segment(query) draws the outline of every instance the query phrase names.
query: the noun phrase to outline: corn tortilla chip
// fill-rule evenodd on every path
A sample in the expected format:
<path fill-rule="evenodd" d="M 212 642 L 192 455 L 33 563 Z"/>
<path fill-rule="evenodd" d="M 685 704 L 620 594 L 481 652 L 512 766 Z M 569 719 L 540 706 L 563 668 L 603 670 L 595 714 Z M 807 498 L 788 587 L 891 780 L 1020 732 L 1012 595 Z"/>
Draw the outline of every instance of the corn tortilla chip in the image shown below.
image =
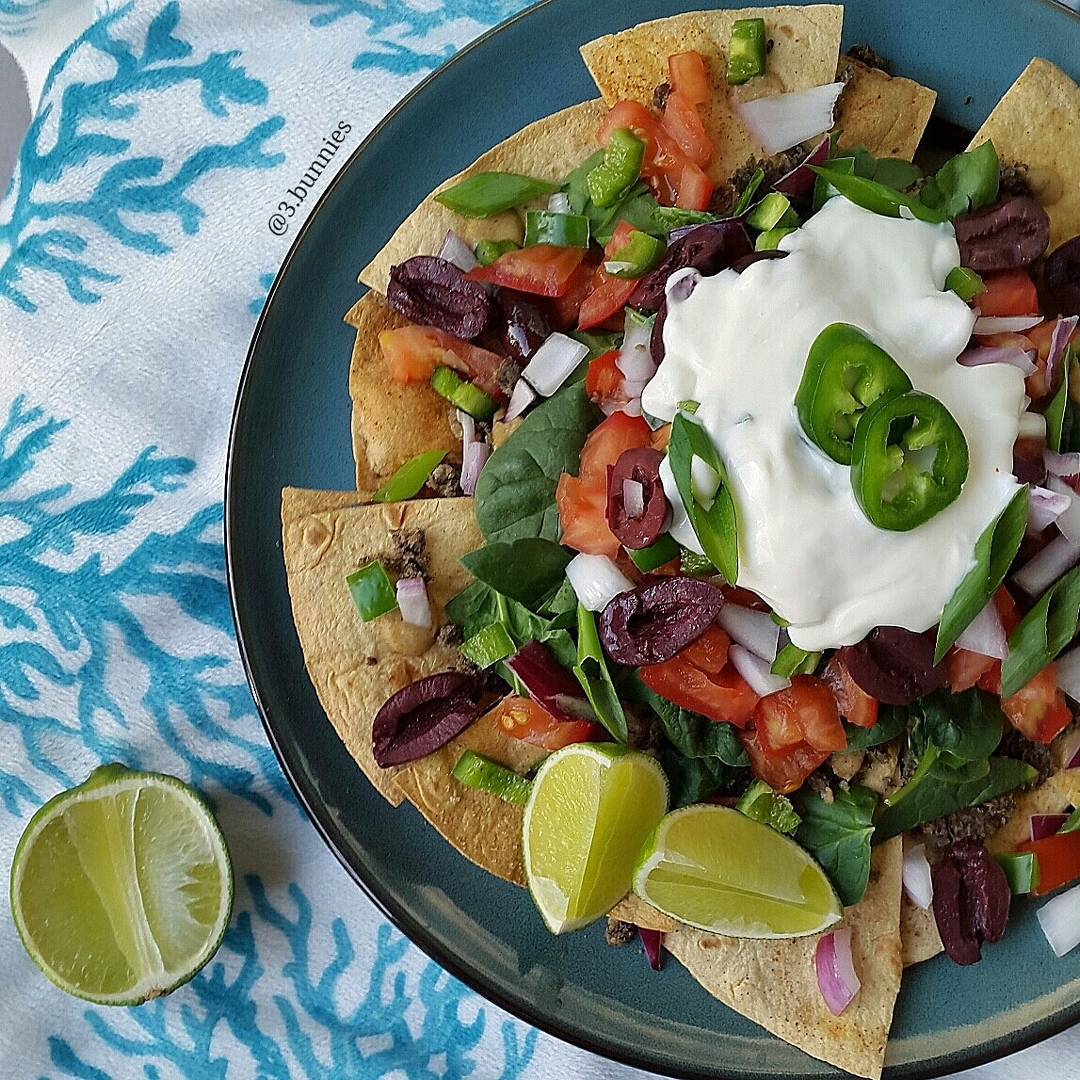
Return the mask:
<path fill-rule="evenodd" d="M 694 12 L 648 22 L 619 33 L 599 38 L 581 47 L 582 56 L 605 102 L 610 106 L 620 99 L 630 99 L 650 105 L 655 87 L 668 80 L 667 56 L 692 49 L 704 56 L 712 84 L 712 93 L 702 112 L 703 124 L 716 150 L 707 170 L 713 180 L 725 181 L 748 160 L 762 155 L 762 150 L 738 118 L 732 104 L 732 94 L 751 95 L 799 91 L 832 82 L 836 76 L 843 16 L 841 5 L 814 5 Z M 727 51 L 735 19 L 762 17 L 773 46 L 768 55 L 767 74 L 738 89 L 728 87 L 726 80 Z"/>
<path fill-rule="evenodd" d="M 521 218 L 513 211 L 485 219 L 466 218 L 435 202 L 434 194 L 475 173 L 486 171 L 515 172 L 557 183 L 600 147 L 595 136 L 605 111 L 601 102 L 591 101 L 572 106 L 548 117 L 535 121 L 482 155 L 470 166 L 442 184 L 418 206 L 393 234 L 385 246 L 360 273 L 359 280 L 371 288 L 385 293 L 391 267 L 415 255 L 438 253 L 447 230 L 454 229 L 470 246 L 483 238 L 521 240 L 523 233 Z"/>
<path fill-rule="evenodd" d="M 1034 814 L 1045 814 L 1060 813 L 1080 803 L 1080 770 L 1063 770 L 1049 777 L 1044 783 L 1034 790 L 1022 793 L 1017 798 L 1016 808 L 1010 820 L 987 840 L 987 848 L 993 855 L 1017 850 L 1018 845 L 1030 839 L 1029 819 Z"/>
<path fill-rule="evenodd" d="M 851 928 L 854 965 L 862 984 L 858 995 L 839 1017 L 828 1011 L 818 987 L 814 959 L 818 936 L 779 940 L 739 939 L 682 929 L 665 937 L 665 945 L 708 992 L 742 1015 L 805 1052 L 859 1076 L 876 1080 L 881 1075 L 887 1039 L 901 977 L 900 909 L 902 846 L 899 836 L 874 849 L 870 883 L 862 902 L 846 910 L 844 924 Z"/>
<path fill-rule="evenodd" d="M 1035 195 L 1046 209 L 1051 222 L 1050 250 L 1080 233 L 1080 186 L 1076 182 L 1076 166 L 1080 158 L 1080 87 L 1057 67 L 1046 60 L 1035 58 L 1028 66 L 993 110 L 971 142 L 972 147 L 991 139 L 1003 163 L 1028 165 L 1030 172 L 1028 177 Z"/>
<path fill-rule="evenodd" d="M 937 955 L 943 951 L 943 947 L 932 908 L 922 909 L 914 905 L 904 896 L 901 903 L 900 931 L 902 946 L 902 958 L 904 967 L 920 963 Z"/>
<path fill-rule="evenodd" d="M 862 146 L 877 157 L 912 159 L 928 123 L 937 97 L 936 92 L 909 79 L 891 76 L 848 56 L 842 56 L 838 68 L 838 77 L 847 83 L 837 105 L 836 127 L 839 132 L 839 144 L 843 147 Z"/>
<path fill-rule="evenodd" d="M 395 472 L 405 461 L 424 451 L 443 449 L 454 459 L 460 461 L 460 437 L 452 432 L 449 421 L 452 410 L 450 403 L 426 384 L 403 385 L 392 379 L 378 342 L 379 331 L 404 326 L 407 322 L 389 307 L 381 295 L 370 291 L 348 312 L 347 321 L 357 330 L 349 375 L 349 390 L 352 401 L 352 438 L 358 488 L 375 488 Z"/>
<path fill-rule="evenodd" d="M 610 917 L 647 929 L 668 932 L 679 930 L 681 925 L 636 896 L 631 892 L 608 913 Z"/>

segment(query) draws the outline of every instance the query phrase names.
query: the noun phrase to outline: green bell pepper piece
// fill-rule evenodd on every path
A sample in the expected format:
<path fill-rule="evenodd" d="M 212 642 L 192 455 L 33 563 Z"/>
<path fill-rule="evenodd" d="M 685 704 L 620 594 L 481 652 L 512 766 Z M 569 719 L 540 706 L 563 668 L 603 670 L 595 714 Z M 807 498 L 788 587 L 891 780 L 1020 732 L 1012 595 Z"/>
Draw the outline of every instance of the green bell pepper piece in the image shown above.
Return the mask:
<path fill-rule="evenodd" d="M 396 609 L 398 607 L 395 588 L 380 562 L 372 561 L 346 577 L 346 583 L 356 607 L 362 619 L 367 622 Z"/>
<path fill-rule="evenodd" d="M 489 266 L 501 256 L 509 251 L 518 249 L 519 245 L 511 239 L 499 240 L 481 239 L 475 246 L 475 255 L 479 263 L 485 267 Z"/>
<path fill-rule="evenodd" d="M 986 291 L 986 287 L 981 277 L 975 272 L 965 267 L 956 267 L 949 272 L 945 282 L 945 289 L 955 292 L 964 302 L 969 302 Z"/>
<path fill-rule="evenodd" d="M 659 239 L 639 230 L 632 230 L 623 246 L 615 253 L 614 257 L 603 264 L 605 272 L 615 277 L 625 279 L 635 279 L 641 277 L 659 263 L 666 249 L 665 243 Z"/>
<path fill-rule="evenodd" d="M 591 200 L 596 207 L 613 206 L 639 178 L 644 157 L 645 144 L 628 129 L 617 129 L 612 132 L 601 163 L 592 169 L 586 176 L 586 187 Z"/>
<path fill-rule="evenodd" d="M 467 749 L 458 760 L 452 772 L 454 777 L 468 787 L 488 793 L 517 806 L 524 806 L 529 797 L 531 782 L 525 777 L 484 756 Z"/>
<path fill-rule="evenodd" d="M 727 82 L 731 85 L 741 85 L 751 78 L 763 74 L 766 68 L 767 41 L 765 24 L 763 18 L 738 19 L 733 24 L 728 52 Z"/>
<path fill-rule="evenodd" d="M 482 390 L 462 378 L 455 372 L 449 368 L 439 366 L 434 369 L 431 378 L 431 385 L 434 390 L 457 407 L 477 419 L 486 420 L 493 415 L 498 405 L 496 401 Z"/>
<path fill-rule="evenodd" d="M 590 221 L 586 215 L 554 213 L 546 210 L 529 210 L 526 214 L 524 245 L 547 244 L 560 247 L 588 248 L 590 237 Z"/>
<path fill-rule="evenodd" d="M 780 227 L 791 228 L 798 225 L 798 218 L 791 206 L 790 200 L 784 195 L 778 192 L 769 192 L 754 208 L 747 218 L 747 224 L 763 232 Z"/>
<path fill-rule="evenodd" d="M 1038 859 L 1034 852 L 1001 854 L 994 857 L 1003 870 L 1013 895 L 1025 895 L 1030 893 L 1038 886 L 1040 877 Z"/>
<path fill-rule="evenodd" d="M 780 242 L 784 237 L 795 231 L 794 227 L 780 227 L 770 229 L 759 234 L 755 241 L 755 252 L 777 250 Z"/>

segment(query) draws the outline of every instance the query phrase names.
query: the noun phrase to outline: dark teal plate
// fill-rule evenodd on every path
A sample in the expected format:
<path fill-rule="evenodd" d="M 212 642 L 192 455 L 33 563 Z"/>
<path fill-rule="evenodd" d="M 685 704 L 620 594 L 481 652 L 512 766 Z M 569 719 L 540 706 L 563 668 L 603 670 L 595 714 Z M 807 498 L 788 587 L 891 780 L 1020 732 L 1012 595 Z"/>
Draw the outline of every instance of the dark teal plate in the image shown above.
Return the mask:
<path fill-rule="evenodd" d="M 236 403 L 226 490 L 229 577 L 240 645 L 258 707 L 283 768 L 325 841 L 390 919 L 437 961 L 484 995 L 538 1027 L 603 1055 L 657 1072 L 689 1077 L 822 1077 L 836 1074 L 713 1001 L 675 962 L 653 975 L 636 949 L 610 949 L 599 927 L 561 939 L 548 935 L 525 893 L 476 870 L 448 846 L 409 805 L 393 811 L 367 784 L 326 720 L 308 679 L 293 627 L 280 546 L 279 503 L 283 485 L 344 490 L 354 486 L 347 373 L 353 333 L 340 319 L 357 297 L 356 274 L 432 186 L 526 123 L 596 94 L 577 52 L 580 43 L 639 22 L 699 6 L 669 0 L 548 0 L 481 38 L 417 88 L 365 141 L 325 193 L 283 264 L 255 333 Z M 906 973 L 890 1044 L 888 1077 L 932 1077 L 1007 1054 L 1067 1027 L 1080 1017 L 1080 952 L 1055 960 L 1027 904 L 1019 902 L 1007 936 L 971 971 L 939 958 Z M 1080 21 L 1046 0 L 863 0 L 847 4 L 844 43 L 870 42 L 908 75 L 939 90 L 938 112 L 953 124 L 974 130 L 1033 55 L 1042 55 L 1080 76 Z"/>

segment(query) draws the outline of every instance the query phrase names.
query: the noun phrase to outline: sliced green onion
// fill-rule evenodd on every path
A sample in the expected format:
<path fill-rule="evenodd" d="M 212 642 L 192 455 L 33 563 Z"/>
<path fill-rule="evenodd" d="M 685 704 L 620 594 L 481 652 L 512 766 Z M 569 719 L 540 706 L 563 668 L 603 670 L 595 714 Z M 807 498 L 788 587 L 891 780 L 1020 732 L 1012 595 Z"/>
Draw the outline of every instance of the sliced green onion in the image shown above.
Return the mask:
<path fill-rule="evenodd" d="M 763 232 L 780 227 L 794 227 L 798 225 L 798 219 L 787 196 L 777 192 L 770 192 L 760 201 L 747 218 L 747 224 Z"/>
<path fill-rule="evenodd" d="M 736 805 L 736 809 L 753 820 L 767 824 L 778 831 L 787 834 L 795 833 L 802 820 L 787 797 L 777 793 L 762 781 L 756 780 L 749 786 Z"/>
<path fill-rule="evenodd" d="M 653 207 L 651 215 L 657 231 L 667 235 L 671 230 L 689 225 L 704 224 L 719 220 L 718 216 L 705 211 L 699 211 L 675 207 L 657 206 Z"/>
<path fill-rule="evenodd" d="M 467 749 L 462 754 L 453 769 L 453 776 L 467 787 L 493 795 L 513 805 L 524 806 L 528 799 L 532 783 L 527 778 L 484 756 Z"/>
<path fill-rule="evenodd" d="M 666 249 L 665 242 L 639 230 L 632 230 L 626 242 L 618 251 L 613 259 L 603 263 L 605 272 L 615 277 L 626 279 L 633 279 L 641 277 L 659 263 Z"/>
<path fill-rule="evenodd" d="M 913 198 L 875 181 L 837 170 L 831 161 L 828 167 L 808 166 L 817 176 L 854 204 L 883 216 L 899 218 L 901 209 L 906 208 L 916 219 L 935 224 L 947 221 L 946 215 Z"/>
<path fill-rule="evenodd" d="M 373 494 L 372 502 L 396 502 L 413 498 L 419 492 L 430 476 L 433 470 L 442 462 L 446 455 L 446 451 L 430 451 L 415 456 L 398 469 L 390 479 Z"/>
<path fill-rule="evenodd" d="M 691 414 L 695 414 L 700 407 L 700 402 L 692 399 L 685 399 L 678 402 L 678 409 Z"/>
<path fill-rule="evenodd" d="M 791 678 L 797 675 L 808 675 L 813 674 L 821 660 L 822 654 L 818 652 L 808 652 L 789 642 L 778 654 L 771 667 L 772 674 L 787 678 Z"/>
<path fill-rule="evenodd" d="M 1009 637 L 1007 657 L 1002 661 L 1001 686 L 1001 697 L 1008 697 L 1019 691 L 1062 651 L 1076 637 L 1080 615 L 1080 566 L 1071 570 L 1050 587 L 1040 598 Z"/>
<path fill-rule="evenodd" d="M 765 72 L 767 47 L 765 23 L 763 18 L 735 19 L 732 29 L 728 52 L 727 82 L 731 85 L 739 85 Z"/>
<path fill-rule="evenodd" d="M 981 277 L 971 269 L 961 266 L 955 268 L 950 271 L 945 281 L 945 289 L 956 293 L 963 301 L 968 302 L 986 291 L 986 287 Z"/>
<path fill-rule="evenodd" d="M 1072 380 L 1072 371 L 1073 355 L 1071 347 L 1066 346 L 1063 359 L 1063 373 L 1061 385 L 1044 411 L 1047 447 L 1054 452 L 1061 452 L 1065 429 L 1065 418 L 1070 398 L 1070 384 Z"/>
<path fill-rule="evenodd" d="M 1037 856 L 1032 852 L 1001 854 L 994 857 L 1003 870 L 1013 895 L 1028 895 L 1038 886 L 1040 874 Z"/>
<path fill-rule="evenodd" d="M 435 367 L 430 381 L 434 390 L 463 411 L 478 419 L 487 420 L 494 414 L 498 403 L 491 397 L 474 385 L 465 380 L 448 367 Z"/>
<path fill-rule="evenodd" d="M 731 217 L 738 217 L 747 210 L 755 194 L 765 178 L 764 171 L 759 167 L 754 171 L 731 211 Z"/>
<path fill-rule="evenodd" d="M 1080 808 L 1076 808 L 1071 813 L 1066 821 L 1057 832 L 1060 834 L 1069 833 L 1080 830 Z"/>
<path fill-rule="evenodd" d="M 526 221 L 524 243 L 526 247 L 538 244 L 547 244 L 560 247 L 588 248 L 590 237 L 590 219 L 584 215 L 564 213 L 555 213 L 545 210 L 529 210 L 526 214 Z"/>
<path fill-rule="evenodd" d="M 680 558 L 680 571 L 683 576 L 700 577 L 713 576 L 718 572 L 716 567 L 709 558 L 688 549 L 683 549 Z"/>
<path fill-rule="evenodd" d="M 396 609 L 398 605 L 394 586 L 382 565 L 377 561 L 372 561 L 346 577 L 346 582 L 353 600 L 363 621 L 371 621 Z"/>
<path fill-rule="evenodd" d="M 615 205 L 638 179 L 644 158 L 645 143 L 627 129 L 617 129 L 611 133 L 602 162 L 591 170 L 586 177 L 586 187 L 590 198 L 594 205 L 601 208 Z"/>
<path fill-rule="evenodd" d="M 830 198 L 840 195 L 839 190 L 819 174 L 816 176 L 813 197 L 813 211 L 818 211 Z M 825 163 L 830 170 L 854 176 L 856 172 L 856 158 L 852 156 L 846 156 L 829 160 Z"/>
<path fill-rule="evenodd" d="M 485 218 L 519 206 L 541 196 L 548 195 L 557 190 L 560 185 L 518 174 L 497 172 L 483 172 L 471 176 L 434 196 L 435 201 L 453 211 L 468 217 Z"/>
<path fill-rule="evenodd" d="M 779 227 L 770 229 L 759 234 L 755 241 L 755 251 L 766 251 L 777 250 L 779 246 L 779 242 L 786 236 L 795 231 L 795 227 Z"/>
<path fill-rule="evenodd" d="M 510 251 L 518 249 L 519 245 L 514 241 L 509 239 L 499 240 L 482 239 L 475 245 L 475 255 L 481 266 L 489 266 L 493 263 L 502 255 Z"/>
<path fill-rule="evenodd" d="M 477 667 L 485 669 L 514 653 L 517 647 L 502 623 L 495 622 L 484 627 L 465 641 L 458 650 Z"/>
<path fill-rule="evenodd" d="M 680 557 L 680 546 L 669 534 L 665 533 L 651 546 L 638 550 L 627 549 L 627 554 L 638 569 L 644 572 L 652 571 Z"/>

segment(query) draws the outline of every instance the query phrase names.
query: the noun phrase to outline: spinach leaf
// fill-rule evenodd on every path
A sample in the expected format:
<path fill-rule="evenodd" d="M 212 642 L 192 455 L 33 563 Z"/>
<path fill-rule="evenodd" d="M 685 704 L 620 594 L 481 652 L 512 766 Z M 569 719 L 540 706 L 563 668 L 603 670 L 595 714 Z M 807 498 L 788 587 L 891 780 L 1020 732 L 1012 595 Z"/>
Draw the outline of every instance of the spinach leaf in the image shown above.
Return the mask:
<path fill-rule="evenodd" d="M 658 717 L 665 735 L 672 744 L 680 753 L 689 758 L 701 758 L 714 757 L 734 768 L 749 767 L 749 760 L 732 724 L 716 723 L 666 700 L 651 690 L 642 687 L 644 697 Z"/>
<path fill-rule="evenodd" d="M 672 810 L 705 800 L 712 795 L 731 786 L 737 775 L 733 769 L 718 758 L 712 757 L 688 758 L 669 748 L 664 748 L 660 755 L 660 763 L 669 781 L 669 805 Z"/>
<path fill-rule="evenodd" d="M 941 212 L 948 220 L 992 203 L 997 199 L 1000 175 L 998 156 L 992 142 L 988 140 L 972 151 L 957 154 L 943 165 L 925 184 L 919 194 L 920 201 L 926 206 Z"/>
<path fill-rule="evenodd" d="M 850 173 L 841 171 L 839 167 L 827 168 L 808 166 L 818 177 L 850 201 L 874 213 L 895 218 L 900 216 L 901 208 L 906 207 L 918 219 L 932 223 L 940 223 L 947 219 L 944 213 L 921 202 L 913 196 L 906 195 L 882 183 Z M 829 165 L 838 166 L 840 161 L 830 161 Z"/>
<path fill-rule="evenodd" d="M 1009 637 L 1008 654 L 1002 664 L 1001 693 L 1003 697 L 1011 696 L 1023 687 L 1063 650 L 1076 635 L 1080 616 L 1080 566 L 1068 572 L 1046 591 Z"/>
<path fill-rule="evenodd" d="M 1029 510 L 1029 488 L 1025 485 L 1018 490 L 1003 510 L 983 531 L 975 545 L 973 566 L 964 577 L 945 606 L 938 628 L 935 651 L 935 663 L 939 663 L 961 634 L 991 600 L 1007 574 L 1025 533 Z"/>
<path fill-rule="evenodd" d="M 853 158 L 854 174 L 894 189 L 903 192 L 923 176 L 922 170 L 911 162 L 901 158 L 878 158 L 867 150 L 863 145 L 834 151 L 833 158 L 848 157 Z"/>
<path fill-rule="evenodd" d="M 507 542 L 526 537 L 538 537 L 555 541 L 559 535 L 559 521 L 554 499 L 556 487 L 561 473 L 578 474 L 581 450 L 589 431 L 599 420 L 601 412 L 589 401 L 580 383 L 564 389 L 535 409 L 507 441 L 491 455 L 478 480 L 475 493 L 476 519 L 488 542 Z"/>
<path fill-rule="evenodd" d="M 654 235 L 666 237 L 672 230 L 690 225 L 703 224 L 719 220 L 718 216 L 705 211 L 690 210 L 677 207 L 661 206 L 655 203 L 653 213 L 654 229 L 647 230 Z"/>
<path fill-rule="evenodd" d="M 803 819 L 795 835 L 796 840 L 813 855 L 827 873 L 842 903 L 849 906 L 861 900 L 868 886 L 871 857 L 871 839 L 874 833 L 873 816 L 877 806 L 877 796 L 866 787 L 854 786 L 849 791 L 837 790 L 831 803 L 825 801 L 813 792 L 803 791 L 797 805 Z"/>
<path fill-rule="evenodd" d="M 477 579 L 485 582 L 497 591 L 530 607 L 555 589 L 565 580 L 564 571 L 571 557 L 569 551 L 553 541 L 535 537 L 524 537 L 509 543 L 497 542 L 461 557 L 460 562 Z"/>
<path fill-rule="evenodd" d="M 577 609 L 578 625 L 578 641 L 575 665 L 573 671 L 597 717 L 614 739 L 624 745 L 627 740 L 627 721 L 618 695 L 612 681 L 601 646 L 593 613 L 580 604 Z"/>
<path fill-rule="evenodd" d="M 843 724 L 847 735 L 847 750 L 865 749 L 888 742 L 903 734 L 907 725 L 907 711 L 902 707 L 884 705 L 879 707 L 878 720 L 872 728 L 863 728 L 847 723 Z"/>
<path fill-rule="evenodd" d="M 912 704 L 909 715 L 914 722 L 913 739 L 934 745 L 943 753 L 951 756 L 950 764 L 978 761 L 988 758 L 998 747 L 1004 730 L 1005 719 L 997 698 L 979 689 L 973 688 L 958 694 L 940 690 Z"/>
<path fill-rule="evenodd" d="M 904 786 L 890 796 L 876 823 L 876 840 L 881 841 L 959 810 L 979 805 L 1031 781 L 1038 774 L 1033 767 L 1021 761 L 1004 757 L 992 757 L 987 761 L 969 762 L 957 767 L 949 764 L 932 744 L 924 754 L 915 773 Z"/>
<path fill-rule="evenodd" d="M 603 149 L 596 151 L 569 174 L 562 186 L 567 195 L 571 211 L 576 214 L 583 214 L 590 203 L 586 181 L 588 175 L 595 167 L 603 162 L 605 154 Z"/>
<path fill-rule="evenodd" d="M 551 620 L 552 625 L 559 628 L 570 629 L 576 626 L 578 599 L 568 579 L 564 577 L 558 587 L 535 607 L 538 612 Z"/>
<path fill-rule="evenodd" d="M 621 332 L 607 331 L 587 331 L 573 330 L 569 335 L 589 348 L 589 353 L 580 367 L 587 372 L 588 363 L 607 352 L 619 347 L 623 336 Z M 577 374 L 577 369 L 569 378 L 574 379 Z"/>

